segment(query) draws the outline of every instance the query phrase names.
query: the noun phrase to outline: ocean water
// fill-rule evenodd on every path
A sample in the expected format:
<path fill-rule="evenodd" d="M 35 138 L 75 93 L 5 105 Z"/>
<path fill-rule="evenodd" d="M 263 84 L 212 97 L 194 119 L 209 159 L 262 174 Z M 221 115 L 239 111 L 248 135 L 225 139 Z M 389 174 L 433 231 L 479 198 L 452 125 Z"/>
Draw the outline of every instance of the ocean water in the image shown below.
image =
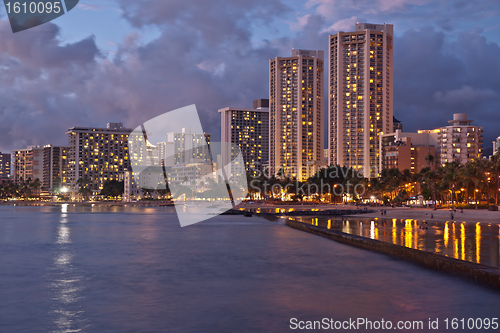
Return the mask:
<path fill-rule="evenodd" d="M 499 318 L 500 293 L 468 282 L 385 256 L 345 245 L 320 237 L 289 228 L 279 221 L 269 221 L 258 217 L 222 216 L 181 229 L 172 208 L 122 208 L 24 207 L 0 206 L 0 332 L 290 332 L 290 319 L 307 320 L 365 318 L 372 320 L 421 320 L 427 325 L 429 318 L 440 320 L 440 329 L 431 332 L 444 332 L 444 319 L 449 318 Z"/>
<path fill-rule="evenodd" d="M 369 238 L 385 242 L 442 255 L 469 262 L 478 263 L 496 268 L 500 267 L 500 224 L 478 222 L 474 223 L 453 221 L 439 222 L 427 220 L 424 228 L 423 222 L 411 219 L 401 219 L 350 217 L 329 219 L 325 217 L 305 217 L 293 217 L 298 221 Z"/>

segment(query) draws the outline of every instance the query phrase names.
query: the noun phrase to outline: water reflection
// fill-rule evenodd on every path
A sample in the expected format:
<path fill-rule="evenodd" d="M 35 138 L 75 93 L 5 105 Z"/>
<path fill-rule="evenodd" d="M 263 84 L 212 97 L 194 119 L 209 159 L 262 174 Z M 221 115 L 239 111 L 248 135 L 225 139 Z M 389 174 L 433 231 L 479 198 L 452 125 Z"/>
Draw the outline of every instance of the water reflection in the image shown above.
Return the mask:
<path fill-rule="evenodd" d="M 489 266 L 500 267 L 500 225 L 494 225 L 482 223 L 451 222 L 453 221 L 441 222 L 418 221 L 411 219 L 364 219 L 356 218 L 345 220 L 310 217 L 295 217 L 300 221 L 327 228 L 399 245 L 415 249 L 426 251 L 467 261 L 484 264 Z"/>
<path fill-rule="evenodd" d="M 80 310 L 78 303 L 82 296 L 81 295 L 83 290 L 82 279 L 73 265 L 74 256 L 71 247 L 71 230 L 68 224 L 67 205 L 61 208 L 62 213 L 60 219 L 57 229 L 57 237 L 55 242 L 56 248 L 56 253 L 54 258 L 52 283 L 51 284 L 54 295 L 55 306 L 53 310 L 54 316 L 53 323 L 55 327 L 54 332 L 68 333 L 71 332 L 83 332 L 85 327 L 83 317 L 84 312 Z"/>

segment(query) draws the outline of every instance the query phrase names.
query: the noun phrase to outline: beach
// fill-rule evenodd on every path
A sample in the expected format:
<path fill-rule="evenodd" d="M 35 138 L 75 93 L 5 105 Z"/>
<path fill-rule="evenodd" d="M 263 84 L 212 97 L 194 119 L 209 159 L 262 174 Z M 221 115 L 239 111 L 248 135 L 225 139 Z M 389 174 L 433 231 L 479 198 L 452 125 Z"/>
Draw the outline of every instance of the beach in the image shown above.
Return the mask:
<path fill-rule="evenodd" d="M 436 210 L 425 208 L 408 208 L 372 207 L 371 209 L 376 211 L 375 213 L 359 214 L 353 216 L 394 218 L 399 219 L 413 219 L 421 221 L 425 220 L 428 221 L 446 221 L 469 222 L 475 223 L 479 222 L 500 224 L 500 211 L 493 211 L 468 209 L 464 209 L 462 214 L 459 208 L 453 214 L 453 220 L 451 217 L 451 210 L 447 209 L 440 209 Z M 381 211 L 382 209 L 386 211 L 386 215 L 381 215 Z"/>
<path fill-rule="evenodd" d="M 372 207 L 368 206 L 367 210 L 372 212 L 354 215 L 350 216 L 361 217 L 370 217 L 377 218 L 382 217 L 387 218 L 423 220 L 430 221 L 444 221 L 471 222 L 473 223 L 480 222 L 500 224 L 500 211 L 488 211 L 484 209 L 464 209 L 462 214 L 459 208 L 453 214 L 453 219 L 451 219 L 451 211 L 448 209 L 442 209 L 434 210 L 431 208 L 420 208 L 398 207 L 394 208 L 388 207 Z M 315 209 L 322 210 L 330 210 L 334 209 L 345 210 L 349 210 L 364 209 L 365 206 L 356 207 L 355 205 L 343 204 L 317 204 L 319 205 L 309 204 L 300 205 L 249 203 L 239 204 L 238 208 L 263 208 L 293 209 L 294 211 Z M 385 210 L 387 215 L 381 215 L 381 210 Z"/>

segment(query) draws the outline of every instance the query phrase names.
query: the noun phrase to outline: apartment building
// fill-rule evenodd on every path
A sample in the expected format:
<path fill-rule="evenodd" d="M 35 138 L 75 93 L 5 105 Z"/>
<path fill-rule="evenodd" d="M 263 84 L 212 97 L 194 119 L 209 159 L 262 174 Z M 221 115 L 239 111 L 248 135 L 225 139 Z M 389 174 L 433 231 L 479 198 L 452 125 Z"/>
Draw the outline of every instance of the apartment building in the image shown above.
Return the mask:
<path fill-rule="evenodd" d="M 440 156 L 439 163 L 444 165 L 445 163 L 454 161 L 459 163 L 464 164 L 482 156 L 483 140 L 483 128 L 471 125 L 473 121 L 468 119 L 466 113 L 458 113 L 453 115 L 453 119 L 448 121 L 449 125 L 444 127 L 439 128 L 438 140 L 440 147 Z"/>
<path fill-rule="evenodd" d="M 11 154 L 4 153 L 0 153 L 0 180 L 4 179 L 10 179 L 11 177 Z"/>
<path fill-rule="evenodd" d="M 38 179 L 42 184 L 43 180 L 43 147 L 37 145 L 35 146 L 28 146 L 26 149 L 12 150 L 14 172 L 13 174 L 15 182 L 23 181 L 32 180 Z"/>
<path fill-rule="evenodd" d="M 61 186 L 63 175 L 63 160 L 65 149 L 65 147 L 57 147 L 50 145 L 46 145 L 43 149 L 43 172 L 42 191 L 52 191 L 60 188 Z"/>
<path fill-rule="evenodd" d="M 130 164 L 127 142 L 131 129 L 124 128 L 122 123 L 108 123 L 106 128 L 74 127 L 69 129 L 66 133 L 68 135 L 69 143 L 66 156 L 64 177 L 64 186 L 73 191 L 78 190 L 78 180 L 88 178 L 91 182 L 92 190 L 97 191 L 102 189 L 105 182 L 109 180 L 119 180 L 120 176 L 129 168 Z"/>
<path fill-rule="evenodd" d="M 438 142 L 439 130 L 423 130 L 416 133 L 404 132 L 397 130 L 393 133 L 379 134 L 379 145 L 381 148 L 381 152 L 379 156 L 379 170 L 394 168 L 398 168 L 401 172 L 406 169 L 413 173 L 417 173 L 426 167 L 434 167 L 426 159 L 427 155 L 432 154 L 435 158 L 435 163 L 439 158 L 439 144 Z"/>
<path fill-rule="evenodd" d="M 231 143 L 239 147 L 245 163 L 245 169 L 247 174 L 255 174 L 263 172 L 263 166 L 267 164 L 269 160 L 269 99 L 261 99 L 253 101 L 253 108 L 236 108 L 228 107 L 217 110 L 221 115 L 221 142 L 227 143 Z M 230 146 L 225 147 L 230 150 Z M 233 152 L 229 152 L 228 157 Z"/>
<path fill-rule="evenodd" d="M 210 148 L 211 134 L 207 133 L 193 133 L 192 128 L 182 128 L 181 132 L 177 133 L 172 132 L 166 134 L 167 140 L 156 144 L 157 154 L 160 160 L 167 166 L 171 166 L 195 162 L 206 163 L 211 163 L 211 153 Z"/>
<path fill-rule="evenodd" d="M 393 133 L 393 24 L 379 24 L 357 23 L 354 31 L 350 32 L 341 31 L 329 37 L 329 62 L 330 66 L 329 81 L 329 127 L 328 131 L 329 139 L 329 163 L 351 167 L 357 170 L 363 170 L 365 177 L 374 177 L 378 175 L 378 171 L 380 152 L 379 133 Z"/>
<path fill-rule="evenodd" d="M 300 180 L 304 180 L 315 174 L 318 169 L 324 166 L 323 157 L 324 151 L 323 126 L 324 72 L 324 51 L 316 50 L 297 50 L 293 49 L 291 57 L 277 57 L 270 60 L 270 93 L 269 104 L 270 126 L 269 138 L 270 142 L 269 163 L 272 174 L 294 177 Z"/>

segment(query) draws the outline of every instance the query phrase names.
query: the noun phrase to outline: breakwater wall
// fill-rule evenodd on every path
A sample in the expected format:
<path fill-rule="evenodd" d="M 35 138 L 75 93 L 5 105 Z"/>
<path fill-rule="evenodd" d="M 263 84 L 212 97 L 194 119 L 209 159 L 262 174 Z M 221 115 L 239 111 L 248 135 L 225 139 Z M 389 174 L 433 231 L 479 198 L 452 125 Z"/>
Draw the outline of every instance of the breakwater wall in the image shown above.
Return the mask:
<path fill-rule="evenodd" d="M 288 219 L 285 223 L 290 227 L 328 238 L 348 245 L 355 246 L 360 248 L 385 254 L 417 264 L 438 271 L 469 280 L 500 291 L 500 269 L 483 265 L 438 255 L 434 253 L 422 251 L 401 246 L 359 236 L 332 230 Z"/>

